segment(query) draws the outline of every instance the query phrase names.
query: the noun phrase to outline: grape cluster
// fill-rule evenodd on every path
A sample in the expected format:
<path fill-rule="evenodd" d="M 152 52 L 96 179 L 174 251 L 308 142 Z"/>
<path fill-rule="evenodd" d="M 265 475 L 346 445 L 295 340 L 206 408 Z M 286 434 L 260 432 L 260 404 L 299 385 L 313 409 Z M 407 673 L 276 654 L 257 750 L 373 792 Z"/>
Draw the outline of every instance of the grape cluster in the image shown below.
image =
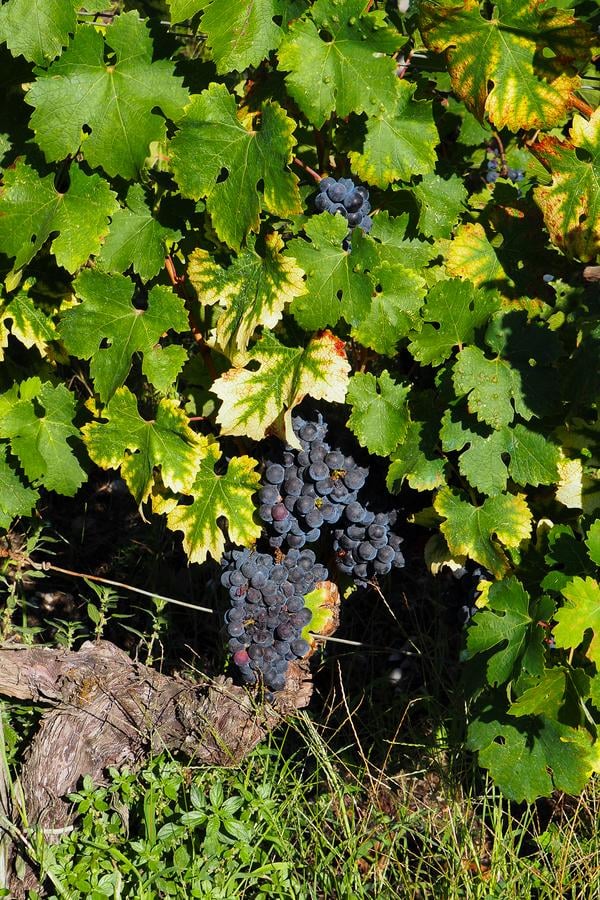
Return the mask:
<path fill-rule="evenodd" d="M 486 170 L 486 182 L 490 183 L 494 183 L 502 173 L 502 163 L 499 157 L 498 149 L 492 146 L 489 151 L 491 155 L 487 161 Z M 515 184 L 522 181 L 525 178 L 524 171 L 515 169 L 508 167 L 506 171 L 506 177 Z"/>
<path fill-rule="evenodd" d="M 255 684 L 260 675 L 268 688 L 277 692 L 285 687 L 287 669 L 290 661 L 305 656 L 311 647 L 301 636 L 302 629 L 311 622 L 312 612 L 305 607 L 304 596 L 312 591 L 318 582 L 328 579 L 327 569 L 316 561 L 315 554 L 310 550 L 291 550 L 277 563 L 270 554 L 243 549 L 226 553 L 223 559 L 221 582 L 229 592 L 230 606 L 224 617 L 234 662 L 246 683 Z"/>
<path fill-rule="evenodd" d="M 375 576 L 388 574 L 392 567 L 403 567 L 404 557 L 400 550 L 401 538 L 391 530 L 393 515 L 386 513 L 373 513 L 357 499 L 345 506 L 344 515 L 339 527 L 334 532 L 334 547 L 337 565 L 342 572 L 351 574 L 358 586 L 363 586 Z"/>
<path fill-rule="evenodd" d="M 361 185 L 356 186 L 351 179 L 343 178 L 336 180 L 330 177 L 325 177 L 319 184 L 319 192 L 315 198 L 314 205 L 318 212 L 340 213 L 347 221 L 350 228 L 360 227 L 364 231 L 368 233 L 372 226 L 372 220 L 369 215 L 371 208 L 368 189 Z"/>
<path fill-rule="evenodd" d="M 333 525 L 339 521 L 347 505 L 356 499 L 357 493 L 364 484 L 369 470 L 357 466 L 353 458 L 331 448 L 324 440 L 328 429 L 320 417 L 318 423 L 308 422 L 298 417 L 291 423 L 303 449 L 298 452 L 288 447 L 281 455 L 280 461 L 268 461 L 265 471 L 265 483 L 259 491 L 259 515 L 270 531 L 269 544 L 276 549 L 285 546 L 296 549 L 318 540 L 324 524 Z"/>

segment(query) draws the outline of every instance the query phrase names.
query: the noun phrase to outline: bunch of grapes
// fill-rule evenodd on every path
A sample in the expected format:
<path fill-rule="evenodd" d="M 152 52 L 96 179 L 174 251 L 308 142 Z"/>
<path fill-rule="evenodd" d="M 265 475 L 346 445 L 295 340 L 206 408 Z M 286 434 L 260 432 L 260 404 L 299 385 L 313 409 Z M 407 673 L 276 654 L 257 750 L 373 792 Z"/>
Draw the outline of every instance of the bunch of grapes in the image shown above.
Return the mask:
<path fill-rule="evenodd" d="M 228 591 L 231 605 L 225 616 L 226 629 L 229 637 L 229 648 L 245 682 L 252 685 L 261 677 L 268 688 L 277 692 L 285 687 L 287 669 L 290 661 L 305 656 L 311 647 L 301 636 L 302 629 L 311 622 L 312 612 L 305 607 L 304 596 L 312 591 L 318 582 L 328 579 L 327 569 L 316 561 L 315 554 L 309 550 L 291 550 L 278 563 L 268 554 L 245 549 L 224 554 L 221 582 Z"/>
<path fill-rule="evenodd" d="M 356 499 L 358 490 L 364 486 L 368 470 L 357 466 L 353 458 L 331 448 L 324 440 L 328 429 L 320 417 L 318 423 L 308 422 L 298 417 L 293 420 L 294 430 L 300 441 L 302 449 L 298 452 L 289 447 L 284 450 L 279 461 L 268 461 L 265 470 L 265 483 L 259 491 L 259 516 L 271 532 L 269 543 L 272 548 L 285 546 L 296 549 L 318 540 L 324 524 L 331 525 L 339 521 L 347 504 Z"/>
<path fill-rule="evenodd" d="M 356 186 L 351 179 L 343 178 L 336 180 L 330 177 L 325 177 L 319 184 L 319 191 L 314 202 L 318 212 L 340 213 L 347 221 L 350 228 L 360 227 L 364 231 L 368 233 L 372 226 L 372 220 L 369 215 L 371 208 L 368 189 L 361 185 Z"/>
<path fill-rule="evenodd" d="M 340 527 L 334 531 L 334 547 L 337 565 L 342 572 L 351 574 L 358 586 L 363 586 L 375 576 L 388 574 L 392 567 L 403 567 L 404 557 L 400 550 L 401 538 L 390 530 L 393 515 L 386 513 L 374 513 L 366 508 L 360 501 L 356 500 L 346 506 Z"/>
<path fill-rule="evenodd" d="M 486 182 L 490 183 L 494 183 L 502 173 L 502 166 L 497 147 L 494 146 L 489 148 L 490 157 L 487 162 Z M 524 171 L 515 169 L 509 167 L 506 171 L 506 177 L 514 183 L 521 182 L 524 178 Z"/>

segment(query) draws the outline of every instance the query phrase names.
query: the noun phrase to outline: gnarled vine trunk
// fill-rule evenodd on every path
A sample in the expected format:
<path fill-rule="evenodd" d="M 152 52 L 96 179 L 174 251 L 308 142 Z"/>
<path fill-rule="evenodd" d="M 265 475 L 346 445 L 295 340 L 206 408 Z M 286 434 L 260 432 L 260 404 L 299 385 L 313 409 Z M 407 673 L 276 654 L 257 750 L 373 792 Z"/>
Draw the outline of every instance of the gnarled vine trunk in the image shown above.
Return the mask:
<path fill-rule="evenodd" d="M 307 663 L 290 664 L 287 687 L 271 706 L 224 678 L 201 682 L 166 676 L 135 661 L 110 642 L 93 643 L 87 642 L 77 651 L 25 647 L 15 644 L 0 645 L 0 695 L 48 706 L 25 759 L 19 780 L 29 829 L 42 829 L 48 841 L 56 840 L 73 819 L 73 807 L 65 797 L 77 787 L 82 775 L 90 775 L 96 783 L 103 783 L 107 767 L 138 767 L 150 753 L 162 751 L 183 752 L 197 762 L 229 766 L 240 762 L 285 716 L 308 704 L 312 688 Z M 37 873 L 28 864 L 24 877 L 18 877 L 15 864 L 18 847 L 14 840 L 7 866 L 7 886 L 16 900 L 37 883 Z M 8 814 L 21 834 L 25 824 L 18 804 L 14 803 Z M 0 805 L 9 806 L 6 788 L 0 791 Z M 6 819 L 4 832 L 14 838 L 17 831 L 9 831 Z"/>

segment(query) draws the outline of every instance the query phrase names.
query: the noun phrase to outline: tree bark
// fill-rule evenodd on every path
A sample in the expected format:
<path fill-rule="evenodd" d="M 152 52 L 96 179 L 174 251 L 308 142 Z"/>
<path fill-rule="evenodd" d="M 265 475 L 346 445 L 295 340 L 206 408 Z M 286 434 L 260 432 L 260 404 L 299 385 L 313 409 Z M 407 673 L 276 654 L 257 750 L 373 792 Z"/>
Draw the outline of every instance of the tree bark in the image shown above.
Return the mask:
<path fill-rule="evenodd" d="M 110 642 L 86 642 L 77 652 L 12 644 L 0 645 L 0 695 L 48 706 L 25 758 L 20 778 L 27 820 L 24 824 L 20 810 L 12 808 L 12 822 L 21 833 L 40 828 L 51 843 L 73 822 L 74 812 L 66 796 L 76 789 L 83 775 L 90 775 L 98 785 L 104 782 L 107 767 L 139 767 L 148 755 L 165 749 L 183 753 L 201 763 L 221 766 L 238 764 L 284 717 L 309 704 L 312 688 L 307 661 L 290 664 L 286 688 L 269 704 L 257 693 L 234 685 L 224 677 L 198 683 L 179 677 L 168 677 L 135 661 Z M 37 873 L 28 861 L 24 879 L 17 876 L 15 866 L 16 846 L 13 841 L 7 885 L 15 900 L 24 897 L 28 889 L 37 886 Z"/>

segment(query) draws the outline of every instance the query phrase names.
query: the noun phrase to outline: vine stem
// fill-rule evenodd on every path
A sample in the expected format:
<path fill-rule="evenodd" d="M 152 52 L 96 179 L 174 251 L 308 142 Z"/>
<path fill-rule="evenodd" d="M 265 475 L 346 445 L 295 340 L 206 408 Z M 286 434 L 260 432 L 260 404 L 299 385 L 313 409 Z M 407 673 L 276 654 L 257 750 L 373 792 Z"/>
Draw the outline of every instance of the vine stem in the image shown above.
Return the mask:
<path fill-rule="evenodd" d="M 593 115 L 594 111 L 593 107 L 588 104 L 588 103 L 574 94 L 570 94 L 570 102 L 573 107 L 583 114 L 589 118 Z"/>
<path fill-rule="evenodd" d="M 293 162 L 305 171 L 318 183 L 322 180 L 322 177 L 313 169 L 297 157 L 294 157 Z"/>

